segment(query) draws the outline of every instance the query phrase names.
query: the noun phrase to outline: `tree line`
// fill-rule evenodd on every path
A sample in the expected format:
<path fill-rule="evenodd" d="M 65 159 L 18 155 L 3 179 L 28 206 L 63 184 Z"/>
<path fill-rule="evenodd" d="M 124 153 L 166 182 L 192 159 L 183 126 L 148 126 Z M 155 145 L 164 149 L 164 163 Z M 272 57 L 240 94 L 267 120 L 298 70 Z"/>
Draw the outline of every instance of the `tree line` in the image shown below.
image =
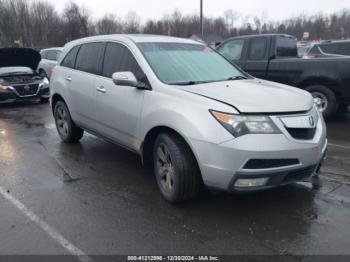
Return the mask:
<path fill-rule="evenodd" d="M 53 5 L 45 1 L 7 0 L 0 0 L 0 46 L 12 46 L 16 45 L 41 48 L 53 46 L 63 46 L 66 42 L 83 37 L 101 34 L 124 33 L 139 33 L 169 35 L 189 38 L 193 34 L 199 34 L 200 20 L 198 15 L 186 15 L 177 9 L 171 14 L 165 15 L 159 20 L 149 20 L 142 24 L 141 19 L 137 13 L 131 11 L 123 19 L 114 14 L 108 14 L 97 20 L 93 18 L 91 11 L 73 2 L 68 3 L 62 12 L 58 12 Z M 329 15 L 317 14 L 310 16 L 302 15 L 281 21 L 269 20 L 267 14 L 263 13 L 258 16 L 245 16 L 233 10 L 226 10 L 221 17 L 204 17 L 204 23 L 205 34 L 217 34 L 225 38 L 232 36 L 251 34 L 270 33 L 286 33 L 301 39 L 304 32 L 310 32 L 310 39 L 342 39 L 350 37 L 350 10 L 345 9 Z"/>

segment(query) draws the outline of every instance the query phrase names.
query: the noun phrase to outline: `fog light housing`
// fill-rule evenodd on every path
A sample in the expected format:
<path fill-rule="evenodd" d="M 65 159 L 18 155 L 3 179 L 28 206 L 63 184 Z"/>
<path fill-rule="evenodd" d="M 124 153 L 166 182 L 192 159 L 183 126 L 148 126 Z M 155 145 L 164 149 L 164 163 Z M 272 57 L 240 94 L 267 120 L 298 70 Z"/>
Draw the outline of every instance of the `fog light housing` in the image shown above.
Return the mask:
<path fill-rule="evenodd" d="M 242 179 L 238 179 L 235 183 L 235 187 L 243 188 L 250 187 L 257 187 L 264 186 L 267 182 L 269 178 L 246 178 Z"/>

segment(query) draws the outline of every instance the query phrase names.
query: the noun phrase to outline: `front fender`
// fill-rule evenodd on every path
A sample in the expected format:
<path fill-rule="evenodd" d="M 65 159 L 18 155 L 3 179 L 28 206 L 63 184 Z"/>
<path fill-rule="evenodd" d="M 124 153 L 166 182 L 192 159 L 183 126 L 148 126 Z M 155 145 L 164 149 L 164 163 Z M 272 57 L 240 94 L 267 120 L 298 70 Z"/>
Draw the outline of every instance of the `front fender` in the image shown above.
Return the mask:
<path fill-rule="evenodd" d="M 222 111 L 232 111 L 233 109 L 219 102 L 211 100 L 192 94 L 188 94 L 182 91 L 181 95 L 177 95 L 155 92 L 149 92 L 145 97 L 143 110 L 139 128 L 140 132 L 139 137 L 142 142 L 150 130 L 156 127 L 162 126 L 170 128 L 179 133 L 190 145 L 192 140 L 200 140 L 217 144 L 227 141 L 233 138 L 231 134 L 210 114 L 209 109 L 212 109 Z M 191 100 L 189 102 L 187 96 L 189 96 Z M 181 96 L 185 93 L 185 97 Z"/>

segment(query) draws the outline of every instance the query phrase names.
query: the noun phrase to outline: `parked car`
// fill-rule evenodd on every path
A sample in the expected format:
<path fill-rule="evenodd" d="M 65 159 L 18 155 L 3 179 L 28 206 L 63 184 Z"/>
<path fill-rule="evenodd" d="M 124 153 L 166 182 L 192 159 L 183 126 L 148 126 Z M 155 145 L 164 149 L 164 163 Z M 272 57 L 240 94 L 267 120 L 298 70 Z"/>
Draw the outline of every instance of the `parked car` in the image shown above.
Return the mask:
<path fill-rule="evenodd" d="M 298 57 L 302 57 L 306 55 L 313 46 L 315 43 L 311 41 L 301 41 L 297 42 Z"/>
<path fill-rule="evenodd" d="M 160 36 L 126 35 L 110 35 L 81 39 L 68 43 L 63 50 L 62 58 L 54 69 L 50 83 L 52 94 L 51 104 L 58 133 L 63 141 L 69 143 L 78 142 L 86 131 L 122 146 L 140 155 L 144 165 L 152 164 L 160 191 L 165 198 L 172 203 L 184 201 L 196 195 L 202 182 L 208 187 L 231 192 L 242 192 L 262 190 L 311 178 L 319 168 L 326 151 L 327 144 L 325 123 L 310 94 L 302 90 L 277 83 L 256 79 L 243 72 L 206 45 L 192 40 Z"/>
<path fill-rule="evenodd" d="M 316 44 L 307 52 L 303 55 L 307 58 L 327 57 L 334 56 L 350 56 L 350 40 L 340 40 L 338 41 L 324 41 L 321 43 Z"/>
<path fill-rule="evenodd" d="M 316 59 L 307 59 L 297 58 L 297 42 L 295 38 L 289 35 L 275 34 L 267 35 L 255 35 L 235 37 L 227 40 L 216 49 L 230 61 L 237 64 L 245 71 L 254 76 L 262 79 L 269 80 L 301 88 L 311 92 L 317 101 L 321 110 L 326 118 L 335 114 L 337 110 L 346 108 L 350 103 L 350 67 L 350 57 L 327 57 Z"/>
<path fill-rule="evenodd" d="M 40 60 L 40 54 L 35 50 L 28 48 L 0 48 L 0 102 L 14 102 L 19 100 L 34 99 L 39 99 L 43 102 L 47 102 L 50 96 L 48 79 L 37 74 L 35 70 Z"/>
<path fill-rule="evenodd" d="M 42 77 L 46 77 L 49 79 L 51 75 L 52 71 L 52 70 L 57 63 L 59 57 L 61 53 L 63 48 L 50 48 L 48 49 L 44 49 L 40 51 L 41 56 L 41 60 L 38 66 L 37 71 Z"/>

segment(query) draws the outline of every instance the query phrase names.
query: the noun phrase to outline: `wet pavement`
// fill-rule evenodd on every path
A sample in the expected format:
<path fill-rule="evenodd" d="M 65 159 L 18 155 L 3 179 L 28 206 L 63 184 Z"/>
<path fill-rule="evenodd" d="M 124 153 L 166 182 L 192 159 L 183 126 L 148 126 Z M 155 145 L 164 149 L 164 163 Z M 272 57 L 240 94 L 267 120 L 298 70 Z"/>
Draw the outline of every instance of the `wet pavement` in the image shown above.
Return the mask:
<path fill-rule="evenodd" d="M 346 113 L 328 122 L 329 134 L 329 154 L 321 173 L 322 183 L 320 189 L 313 189 L 310 183 L 297 184 L 261 193 L 237 195 L 227 194 L 203 194 L 197 199 L 181 205 L 173 206 L 164 201 L 159 194 L 152 171 L 143 168 L 139 157 L 125 150 L 86 133 L 80 144 L 70 145 L 62 144 L 56 132 L 49 104 L 26 103 L 17 105 L 0 105 L 0 187 L 10 196 L 10 200 L 0 195 L 0 254 L 72 254 L 69 244 L 88 255 L 115 254 L 132 255 L 141 254 L 153 255 L 180 254 L 253 254 L 350 255 L 350 113 Z M 63 238 L 68 244 L 61 243 Z"/>

